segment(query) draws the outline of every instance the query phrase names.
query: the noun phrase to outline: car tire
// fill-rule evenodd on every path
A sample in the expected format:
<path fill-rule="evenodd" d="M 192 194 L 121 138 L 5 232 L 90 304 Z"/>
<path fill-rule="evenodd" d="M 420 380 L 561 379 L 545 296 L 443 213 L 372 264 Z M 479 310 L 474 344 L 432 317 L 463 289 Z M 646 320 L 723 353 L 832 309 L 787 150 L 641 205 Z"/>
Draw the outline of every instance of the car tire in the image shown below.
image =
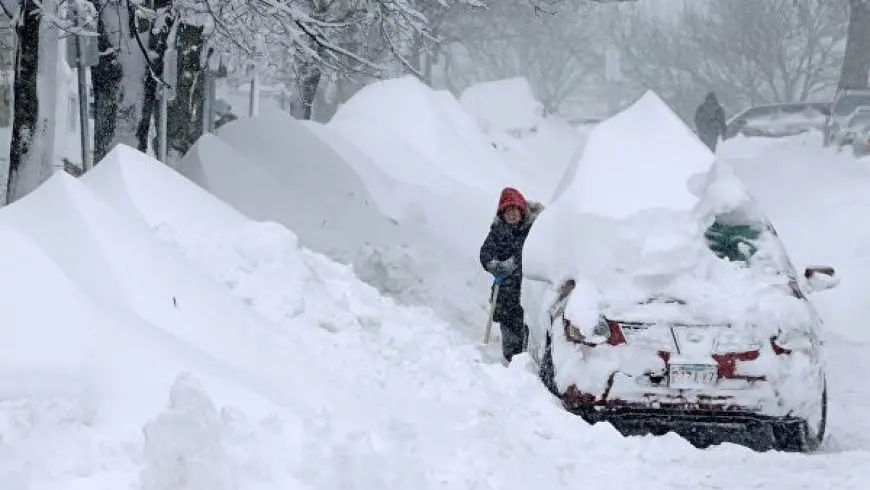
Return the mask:
<path fill-rule="evenodd" d="M 791 452 L 812 452 L 818 450 L 821 446 L 825 437 L 827 421 L 827 388 L 825 381 L 820 399 L 820 411 L 821 413 L 817 431 L 813 431 L 808 421 L 803 420 L 798 424 L 793 422 L 777 424 L 774 428 L 775 448 L 779 450 Z"/>
<path fill-rule="evenodd" d="M 555 383 L 555 373 L 552 355 L 551 342 L 551 338 L 549 334 L 547 334 L 544 354 L 539 369 L 539 377 L 544 385 L 550 392 L 556 396 L 560 396 L 558 389 Z"/>
<path fill-rule="evenodd" d="M 821 397 L 821 414 L 818 431 L 814 433 L 810 428 L 809 424 L 806 425 L 806 444 L 805 451 L 816 451 L 823 443 L 826 431 L 827 419 L 827 386 L 825 380 L 823 384 L 823 389 Z"/>

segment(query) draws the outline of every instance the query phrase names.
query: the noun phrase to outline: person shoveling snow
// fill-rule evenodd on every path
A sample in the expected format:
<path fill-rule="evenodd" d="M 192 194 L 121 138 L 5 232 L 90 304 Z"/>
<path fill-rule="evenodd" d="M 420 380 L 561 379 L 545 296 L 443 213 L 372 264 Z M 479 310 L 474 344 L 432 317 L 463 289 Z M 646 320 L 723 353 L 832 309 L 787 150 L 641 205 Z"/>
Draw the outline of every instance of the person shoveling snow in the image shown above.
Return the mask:
<path fill-rule="evenodd" d="M 492 320 L 499 323 L 502 336 L 502 348 L 504 357 L 509 363 L 513 356 L 523 351 L 528 329 L 524 320 L 524 311 L 521 304 L 522 260 L 522 248 L 534 221 L 544 208 L 542 204 L 532 201 L 527 201 L 519 191 L 509 186 L 502 190 L 495 217 L 488 234 L 480 250 L 480 262 L 484 269 L 494 276 L 493 295 L 494 300 Z"/>

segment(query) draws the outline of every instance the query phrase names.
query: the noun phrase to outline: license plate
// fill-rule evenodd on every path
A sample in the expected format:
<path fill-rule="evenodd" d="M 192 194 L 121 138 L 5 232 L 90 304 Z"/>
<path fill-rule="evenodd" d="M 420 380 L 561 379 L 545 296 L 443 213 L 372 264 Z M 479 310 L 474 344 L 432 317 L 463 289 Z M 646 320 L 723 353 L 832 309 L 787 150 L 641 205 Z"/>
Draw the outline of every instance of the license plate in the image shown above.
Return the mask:
<path fill-rule="evenodd" d="M 718 367 L 714 365 L 696 364 L 678 364 L 669 366 L 669 387 L 679 389 L 701 389 L 709 387 L 716 383 L 718 376 Z"/>

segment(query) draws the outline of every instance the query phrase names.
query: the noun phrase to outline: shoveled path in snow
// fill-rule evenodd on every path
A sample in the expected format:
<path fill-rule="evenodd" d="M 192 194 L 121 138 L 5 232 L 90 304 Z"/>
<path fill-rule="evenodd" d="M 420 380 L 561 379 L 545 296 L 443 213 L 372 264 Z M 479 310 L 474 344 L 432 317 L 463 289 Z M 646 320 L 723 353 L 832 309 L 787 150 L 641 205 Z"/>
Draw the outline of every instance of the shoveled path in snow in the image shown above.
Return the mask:
<path fill-rule="evenodd" d="M 822 148 L 817 134 L 783 140 L 754 140 L 730 142 L 721 149 L 720 155 L 731 162 L 769 216 L 798 268 L 816 264 L 833 265 L 843 280 L 837 289 L 815 294 L 812 299 L 826 322 L 829 395 L 829 430 L 823 450 L 830 452 L 870 450 L 870 420 L 866 416 L 870 408 L 870 386 L 865 382 L 870 369 L 870 327 L 870 292 L 866 274 L 870 269 L 870 222 L 866 219 L 870 208 L 870 160 L 855 160 L 849 152 Z"/>

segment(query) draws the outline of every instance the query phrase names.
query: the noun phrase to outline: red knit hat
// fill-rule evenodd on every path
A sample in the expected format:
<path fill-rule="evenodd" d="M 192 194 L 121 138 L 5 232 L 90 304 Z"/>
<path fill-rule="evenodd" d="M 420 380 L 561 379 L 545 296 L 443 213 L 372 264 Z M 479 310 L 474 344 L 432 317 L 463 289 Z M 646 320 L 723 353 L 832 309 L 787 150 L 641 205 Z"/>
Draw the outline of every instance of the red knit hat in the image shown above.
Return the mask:
<path fill-rule="evenodd" d="M 524 215 L 528 215 L 528 204 L 525 198 L 516 188 L 507 187 L 502 190 L 498 205 L 497 213 L 499 214 L 503 213 L 506 208 L 513 206 L 519 208 Z"/>

